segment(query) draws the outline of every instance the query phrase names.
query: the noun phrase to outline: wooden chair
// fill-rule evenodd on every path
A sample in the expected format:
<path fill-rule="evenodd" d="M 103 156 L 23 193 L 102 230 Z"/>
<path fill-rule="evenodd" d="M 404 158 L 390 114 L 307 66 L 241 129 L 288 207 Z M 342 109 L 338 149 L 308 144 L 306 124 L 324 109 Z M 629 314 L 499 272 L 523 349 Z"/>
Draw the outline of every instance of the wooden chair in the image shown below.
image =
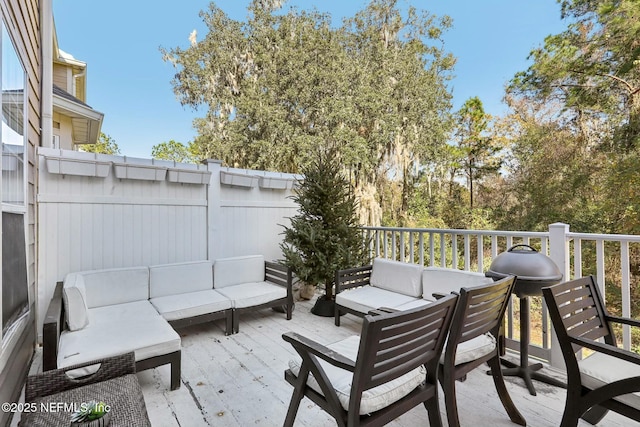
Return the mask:
<path fill-rule="evenodd" d="M 442 426 L 438 402 L 437 366 L 457 299 L 454 294 L 424 307 L 408 310 L 364 316 L 361 337 L 354 336 L 327 346 L 291 332 L 283 334 L 283 339 L 292 344 L 303 360 L 289 362 L 290 369 L 285 371 L 285 378 L 294 388 L 284 426 L 292 426 L 302 398 L 306 396 L 335 418 L 338 426 L 381 426 L 391 421 L 419 404 L 423 403 L 428 412 L 430 427 Z"/>
<path fill-rule="evenodd" d="M 560 345 L 567 371 L 567 396 L 561 427 L 577 426 L 580 417 L 592 424 L 597 423 L 611 410 L 640 422 L 640 396 L 631 393 L 640 392 L 640 355 L 617 347 L 615 336 L 611 327 L 612 323 L 640 326 L 640 321 L 634 319 L 612 316 L 607 312 L 602 296 L 594 278 L 589 276 L 542 289 L 552 322 Z M 584 348 L 594 352 L 580 360 L 575 355 Z"/>
<path fill-rule="evenodd" d="M 496 389 L 499 397 L 511 420 L 520 425 L 526 425 L 526 421 L 514 405 L 507 391 L 500 365 L 500 354 L 498 342 L 506 308 L 515 283 L 515 276 L 510 276 L 490 284 L 466 288 L 462 287 L 444 352 L 441 358 L 439 377 L 444 393 L 447 416 L 449 427 L 459 427 L 459 423 L 455 387 L 456 380 L 462 379 L 471 371 L 486 362 L 490 367 Z"/>

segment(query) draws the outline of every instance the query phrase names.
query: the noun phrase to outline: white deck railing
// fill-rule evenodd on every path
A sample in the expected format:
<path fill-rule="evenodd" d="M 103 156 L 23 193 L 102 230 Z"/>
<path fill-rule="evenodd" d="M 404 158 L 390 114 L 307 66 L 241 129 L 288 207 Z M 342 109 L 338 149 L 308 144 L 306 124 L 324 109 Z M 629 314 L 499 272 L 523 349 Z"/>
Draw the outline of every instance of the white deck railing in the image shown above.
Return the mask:
<path fill-rule="evenodd" d="M 486 272 L 497 255 L 516 244 L 525 244 L 533 246 L 540 252 L 548 256 L 557 264 L 565 279 L 579 278 L 585 275 L 594 275 L 604 294 L 605 287 L 618 289 L 619 299 L 608 301 L 608 309 L 630 317 L 632 303 L 632 289 L 637 285 L 631 272 L 632 260 L 640 260 L 640 236 L 570 233 L 568 224 L 550 224 L 548 232 L 409 228 L 395 227 L 363 227 L 372 255 L 427 266 L 435 266 L 482 272 Z M 531 325 L 531 337 L 530 355 L 549 361 L 554 365 L 559 364 L 561 357 L 559 350 L 552 345 L 552 329 L 541 297 L 533 297 L 532 310 L 539 310 L 540 314 L 531 318 L 541 318 L 541 325 Z M 517 349 L 519 333 L 515 312 L 518 308 L 517 299 L 513 298 L 507 314 L 506 334 L 508 347 Z M 630 329 L 626 326 L 622 332 L 622 346 L 628 350 L 633 346 Z"/>

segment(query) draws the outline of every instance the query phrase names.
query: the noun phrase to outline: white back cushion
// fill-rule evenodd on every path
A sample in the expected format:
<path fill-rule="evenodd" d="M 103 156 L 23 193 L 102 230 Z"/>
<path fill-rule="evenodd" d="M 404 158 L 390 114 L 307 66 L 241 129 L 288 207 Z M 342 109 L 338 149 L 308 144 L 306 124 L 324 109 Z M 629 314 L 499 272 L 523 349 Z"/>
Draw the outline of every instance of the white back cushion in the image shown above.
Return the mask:
<path fill-rule="evenodd" d="M 418 265 L 384 259 L 385 258 L 374 258 L 373 263 L 372 272 L 370 278 L 370 284 L 373 286 L 400 293 L 405 295 L 419 298 L 422 294 L 421 276 L 423 267 Z"/>
<path fill-rule="evenodd" d="M 195 262 L 188 262 L 153 266 L 149 267 L 150 279 L 149 290 L 151 298 L 207 290 L 213 288 L 213 275 L 212 268 L 213 266 L 211 261 L 197 261 Z"/>
<path fill-rule="evenodd" d="M 88 309 L 104 306 L 144 300 L 148 300 L 149 296 L 149 271 L 147 267 L 133 267 L 129 268 L 109 269 L 88 271 L 77 273 L 83 276 L 86 292 L 86 301 Z"/>
<path fill-rule="evenodd" d="M 77 273 L 71 273 L 66 275 L 63 286 L 63 299 L 66 321 L 70 330 L 74 331 L 82 329 L 89 324 L 88 308 L 86 301 L 86 294 L 83 276 Z"/>
<path fill-rule="evenodd" d="M 445 268 L 437 267 L 426 267 L 422 274 L 423 299 L 434 301 L 433 293 L 437 293 L 448 294 L 452 292 L 459 292 L 460 288 L 465 287 L 472 287 L 492 283 L 493 279 L 486 276 L 482 273 Z"/>
<path fill-rule="evenodd" d="M 214 275 L 214 288 L 221 288 L 244 283 L 261 282 L 265 280 L 265 270 L 264 257 L 261 255 L 253 255 L 249 256 L 245 256 L 219 259 L 215 260 L 213 273 Z"/>

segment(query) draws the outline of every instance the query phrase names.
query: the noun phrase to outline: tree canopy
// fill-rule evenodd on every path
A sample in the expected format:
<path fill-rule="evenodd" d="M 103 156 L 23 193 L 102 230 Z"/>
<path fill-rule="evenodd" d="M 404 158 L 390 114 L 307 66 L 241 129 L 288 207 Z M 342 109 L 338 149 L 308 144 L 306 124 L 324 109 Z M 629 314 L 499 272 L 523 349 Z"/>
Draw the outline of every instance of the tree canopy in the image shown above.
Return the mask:
<path fill-rule="evenodd" d="M 193 144 L 199 156 L 220 159 L 228 166 L 299 173 L 310 160 L 312 153 L 321 148 L 337 147 L 342 166 L 351 173 L 365 210 L 369 205 L 368 222 L 380 223 L 381 214 L 373 212 L 381 201 L 380 189 L 391 174 L 402 179 L 405 204 L 412 185 L 412 172 L 421 159 L 433 157 L 445 143 L 450 124 L 449 110 L 451 96 L 446 85 L 455 60 L 443 50 L 442 33 L 451 25 L 448 17 L 439 18 L 411 7 L 402 11 L 395 0 L 375 0 L 340 26 L 334 26 L 329 15 L 316 11 L 280 10 L 280 2 L 255 0 L 248 6 L 249 16 L 245 23 L 231 19 L 213 3 L 200 14 L 209 32 L 186 48 L 161 49 L 165 60 L 175 64 L 177 71 L 173 83 L 175 93 L 183 105 L 208 107 L 205 117 L 195 120 L 198 135 Z"/>

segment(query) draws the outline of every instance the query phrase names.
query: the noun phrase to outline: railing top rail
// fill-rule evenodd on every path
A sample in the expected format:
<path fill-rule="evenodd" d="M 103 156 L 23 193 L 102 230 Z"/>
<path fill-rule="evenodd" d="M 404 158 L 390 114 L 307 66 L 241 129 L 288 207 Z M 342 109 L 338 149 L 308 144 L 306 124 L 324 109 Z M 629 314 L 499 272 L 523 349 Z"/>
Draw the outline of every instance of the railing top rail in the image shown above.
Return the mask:
<path fill-rule="evenodd" d="M 567 237 L 572 239 L 591 240 L 615 241 L 618 242 L 633 242 L 640 243 L 640 236 L 634 235 L 612 234 L 603 234 L 583 233 L 567 232 Z"/>
<path fill-rule="evenodd" d="M 422 228 L 393 227 L 373 226 L 362 226 L 361 229 L 375 231 L 375 230 L 390 231 L 418 232 L 427 233 L 433 233 L 438 234 L 442 233 L 453 234 L 460 234 L 491 236 L 497 235 L 502 236 L 524 237 L 545 238 L 549 236 L 548 232 L 515 231 L 480 230 L 456 229 L 444 229 Z"/>

